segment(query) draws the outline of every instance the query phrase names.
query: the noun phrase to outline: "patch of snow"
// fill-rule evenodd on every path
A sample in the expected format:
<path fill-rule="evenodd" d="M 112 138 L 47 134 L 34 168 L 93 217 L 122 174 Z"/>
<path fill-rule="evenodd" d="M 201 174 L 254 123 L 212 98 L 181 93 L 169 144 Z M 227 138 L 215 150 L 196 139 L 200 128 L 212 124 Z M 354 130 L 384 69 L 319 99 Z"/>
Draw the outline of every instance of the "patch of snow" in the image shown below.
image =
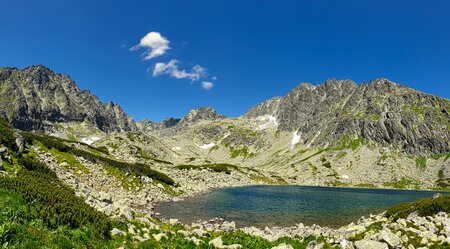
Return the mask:
<path fill-rule="evenodd" d="M 258 126 L 258 130 L 262 130 L 267 129 L 273 127 L 277 127 L 278 125 L 278 123 L 276 117 L 271 115 L 263 115 L 265 116 L 260 116 L 256 118 L 257 120 L 262 121 L 266 121 L 268 122 Z"/>
<path fill-rule="evenodd" d="M 213 143 L 208 143 L 210 144 L 205 144 L 198 146 L 199 148 L 203 150 L 211 148 L 216 144 Z"/>
<path fill-rule="evenodd" d="M 99 140 L 100 140 L 100 138 L 95 136 L 88 138 L 81 138 L 81 140 L 82 142 L 87 144 L 90 145 L 95 142 Z"/>
<path fill-rule="evenodd" d="M 341 178 L 347 180 L 345 179 L 349 179 L 349 176 L 347 175 L 342 175 Z"/>
<path fill-rule="evenodd" d="M 176 147 L 172 147 L 172 150 L 175 150 L 180 151 L 181 149 L 181 147 L 177 146 Z"/>
<path fill-rule="evenodd" d="M 291 149 L 293 149 L 296 144 L 300 142 L 301 136 L 301 134 L 297 134 L 297 132 L 294 132 L 293 135 L 291 142 Z"/>

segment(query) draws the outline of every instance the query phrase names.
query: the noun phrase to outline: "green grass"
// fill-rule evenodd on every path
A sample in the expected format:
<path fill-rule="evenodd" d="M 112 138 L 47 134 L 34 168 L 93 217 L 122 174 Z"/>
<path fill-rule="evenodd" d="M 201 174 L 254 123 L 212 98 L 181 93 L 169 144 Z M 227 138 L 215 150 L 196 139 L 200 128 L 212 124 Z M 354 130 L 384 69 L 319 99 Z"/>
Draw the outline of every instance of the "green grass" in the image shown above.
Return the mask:
<path fill-rule="evenodd" d="M 328 151 L 329 149 L 327 148 L 323 148 L 325 149 L 321 149 L 316 152 L 315 153 L 300 160 L 299 162 L 303 162 L 308 160 L 313 157 L 323 153 L 324 152 Z"/>
<path fill-rule="evenodd" d="M 157 159 L 152 155 L 151 155 L 147 152 L 139 147 L 137 147 L 138 153 L 141 158 L 153 161 L 154 162 L 163 164 L 172 165 L 174 164 L 172 162 L 164 161 L 166 160 Z"/>
<path fill-rule="evenodd" d="M 375 233 L 383 229 L 383 223 L 381 222 L 375 222 L 368 226 L 364 232 L 357 234 L 349 239 L 349 241 L 356 242 L 354 241 L 358 241 L 364 239 L 364 238 L 368 232 L 375 232 Z"/>
<path fill-rule="evenodd" d="M 63 226 L 73 229 L 81 228 L 85 226 L 92 226 L 92 233 L 100 238 L 108 238 L 111 225 L 104 214 L 97 211 L 92 207 L 85 203 L 81 197 L 75 196 L 73 190 L 61 182 L 51 170 L 43 164 L 33 158 L 29 158 L 23 160 L 26 170 L 21 171 L 16 177 L 0 177 L 0 188 L 8 190 L 22 196 L 27 203 L 34 203 L 39 206 L 37 217 L 49 228 L 54 229 Z"/>
<path fill-rule="evenodd" d="M 363 144 L 363 140 L 362 138 L 358 138 L 353 140 L 350 142 L 350 147 L 353 151 L 357 149 L 357 147 L 358 149 L 360 145 Z"/>
<path fill-rule="evenodd" d="M 438 179 L 436 183 L 436 184 L 439 190 L 440 189 L 446 190 L 450 188 L 450 178 L 445 178 L 444 175 L 443 169 L 440 169 L 438 173 Z"/>
<path fill-rule="evenodd" d="M 120 182 L 122 187 L 125 189 L 130 190 L 136 190 L 137 187 L 139 189 L 143 187 L 143 183 L 139 178 L 132 174 L 127 176 L 125 172 L 117 168 L 109 166 L 105 166 L 104 168 L 108 173 L 109 175 L 113 176 L 116 180 L 116 181 Z"/>
<path fill-rule="evenodd" d="M 217 163 L 219 164 L 213 164 L 193 165 L 180 165 L 176 166 L 177 168 L 181 170 L 186 169 L 190 170 L 191 169 L 197 170 L 206 169 L 210 169 L 214 171 L 215 172 L 223 172 L 227 174 L 231 174 L 231 170 L 234 169 L 234 170 L 238 170 L 238 167 L 234 165 L 222 163 Z"/>
<path fill-rule="evenodd" d="M 2 144 L 13 151 L 13 152 L 17 152 L 18 150 L 18 148 L 15 141 L 15 137 L 12 129 L 10 126 L 4 119 L 0 118 L 0 144 Z"/>
<path fill-rule="evenodd" d="M 172 196 L 179 196 L 184 193 L 183 192 L 183 191 L 178 192 L 171 186 L 163 182 L 157 181 L 155 181 L 156 184 L 160 183 L 163 186 L 166 193 Z"/>
<path fill-rule="evenodd" d="M 326 161 L 321 165 L 327 168 L 331 168 L 332 167 L 330 162 Z"/>
<path fill-rule="evenodd" d="M 391 187 L 398 189 L 404 189 L 409 188 L 420 189 L 420 183 L 412 180 L 406 179 L 401 179 L 403 180 L 392 182 L 387 182 L 383 183 L 384 186 Z"/>
<path fill-rule="evenodd" d="M 363 138 L 358 137 L 358 138 L 353 139 L 348 136 L 342 136 L 341 138 L 332 149 L 337 150 L 351 149 L 354 151 L 358 149 L 359 147 L 365 143 Z"/>
<path fill-rule="evenodd" d="M 439 212 L 443 212 L 450 213 L 450 195 L 443 195 L 437 198 L 433 198 L 423 199 L 418 201 L 397 205 L 388 209 L 385 214 L 387 217 L 391 217 L 396 219 L 399 218 L 406 218 L 409 214 L 413 212 L 417 212 L 421 216 L 430 216 L 435 214 Z"/>
<path fill-rule="evenodd" d="M 49 228 L 39 216 L 39 211 L 42 207 L 36 202 L 28 202 L 19 194 L 4 189 L 0 189 L 0 248 L 78 248 L 114 248 L 120 245 L 113 240 L 106 240 L 96 237 L 93 233 L 93 227 L 89 225 L 73 229 L 66 226 L 60 226 L 56 228 Z"/>
<path fill-rule="evenodd" d="M 106 166 L 109 166 L 117 168 L 131 174 L 135 174 L 138 176 L 146 176 L 159 181 L 167 183 L 168 185 L 172 185 L 175 183 L 173 179 L 161 172 L 151 169 L 149 165 L 138 163 L 129 163 L 115 160 L 105 156 L 99 154 L 95 154 L 88 151 L 82 150 L 72 146 L 67 145 L 67 140 L 62 139 L 46 135 L 24 132 L 23 135 L 27 143 L 31 144 L 39 142 L 48 149 L 52 150 L 53 149 L 63 153 L 69 153 L 74 156 L 78 156 L 95 163 L 100 163 Z"/>
<path fill-rule="evenodd" d="M 416 166 L 423 170 L 426 168 L 426 164 L 427 160 L 425 157 L 419 157 L 415 159 L 415 162 Z"/>
<path fill-rule="evenodd" d="M 40 147 L 42 150 L 47 152 L 51 154 L 58 162 L 59 163 L 66 163 L 69 169 L 78 170 L 84 173 L 85 174 L 89 174 L 90 172 L 83 164 L 79 163 L 73 155 L 69 153 L 65 152 L 61 152 L 53 148 L 51 149 L 46 148 L 45 146 L 41 145 Z"/>
<path fill-rule="evenodd" d="M 231 147 L 233 146 L 228 146 L 230 153 L 230 157 L 232 158 L 236 158 L 242 156 L 240 157 L 247 158 L 252 157 L 256 154 L 249 152 L 249 151 L 247 147 L 237 148 Z"/>

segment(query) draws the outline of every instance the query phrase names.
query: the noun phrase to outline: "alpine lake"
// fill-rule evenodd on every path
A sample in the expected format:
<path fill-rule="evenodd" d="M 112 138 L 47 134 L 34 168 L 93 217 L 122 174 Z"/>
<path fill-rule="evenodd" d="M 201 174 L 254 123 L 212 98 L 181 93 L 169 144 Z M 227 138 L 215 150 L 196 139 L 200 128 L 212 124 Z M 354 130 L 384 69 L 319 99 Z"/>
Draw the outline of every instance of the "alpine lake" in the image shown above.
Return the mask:
<path fill-rule="evenodd" d="M 419 199 L 431 197 L 438 192 L 432 191 L 375 189 L 322 187 L 302 186 L 284 186 L 263 185 L 217 189 L 209 193 L 193 197 L 180 201 L 159 203 L 154 210 L 165 218 L 175 218 L 186 224 L 200 220 L 208 220 L 217 217 L 229 221 L 235 221 L 237 227 L 253 226 L 258 227 L 290 226 L 300 223 L 307 225 L 315 224 L 335 228 L 357 221 L 360 217 L 372 214 L 379 214 L 388 208 L 397 204 L 414 201 Z"/>

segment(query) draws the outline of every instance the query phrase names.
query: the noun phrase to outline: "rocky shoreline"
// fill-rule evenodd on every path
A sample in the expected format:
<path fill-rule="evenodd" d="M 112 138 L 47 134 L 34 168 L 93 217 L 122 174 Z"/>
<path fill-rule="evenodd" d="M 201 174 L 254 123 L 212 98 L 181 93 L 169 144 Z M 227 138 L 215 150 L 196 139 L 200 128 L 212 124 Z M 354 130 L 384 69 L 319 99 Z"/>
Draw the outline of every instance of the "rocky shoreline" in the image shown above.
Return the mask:
<path fill-rule="evenodd" d="M 226 221 L 218 218 L 205 221 L 194 222 L 190 225 L 184 225 L 184 229 L 176 231 L 181 234 L 189 241 L 194 241 L 197 245 L 203 242 L 203 239 L 215 234 L 230 232 L 242 232 L 250 236 L 263 238 L 269 242 L 275 242 L 282 238 L 289 238 L 302 240 L 309 237 L 322 238 L 320 242 L 316 240 L 312 240 L 308 245 L 307 249 L 318 249 L 322 248 L 326 245 L 347 249 L 375 249 L 402 248 L 415 249 L 438 248 L 446 248 L 438 245 L 450 245 L 450 218 L 448 214 L 440 211 L 437 215 L 422 217 L 413 212 L 406 218 L 392 219 L 385 217 L 384 213 L 367 217 L 362 217 L 355 222 L 336 229 L 316 225 L 306 226 L 301 223 L 288 227 L 266 227 L 263 229 L 252 227 L 237 228 L 235 222 Z M 242 248 L 240 244 L 224 245 L 220 236 L 210 240 L 209 244 L 217 248 Z M 178 220 L 174 219 L 160 219 L 169 225 L 175 225 L 179 224 Z M 293 248 L 290 244 L 283 243 L 271 249 L 286 249 Z M 165 231 L 154 236 L 160 238 L 167 237 L 166 233 L 172 231 Z M 131 229 L 127 230 L 133 234 L 139 234 L 139 231 L 135 231 L 135 227 L 131 225 Z M 137 240 L 145 240 L 147 239 L 137 236 Z M 114 234 L 120 233 L 115 229 Z M 122 236 L 127 233 L 120 232 Z M 161 227 L 152 223 L 153 226 Z"/>
<path fill-rule="evenodd" d="M 180 224 L 178 220 L 159 218 L 154 209 L 160 202 L 181 200 L 208 193 L 213 189 L 231 187 L 257 185 L 257 183 L 248 179 L 242 181 L 242 175 L 233 172 L 229 174 L 213 172 L 205 170 L 195 172 L 182 170 L 175 171 L 179 177 L 181 186 L 189 186 L 174 188 L 178 190 L 183 189 L 182 195 L 174 196 L 168 195 L 163 186 L 153 183 L 151 179 L 141 179 L 144 184 L 138 188 L 126 189 L 113 177 L 102 171 L 102 167 L 79 158 L 76 159 L 89 170 L 89 176 L 85 174 L 79 169 L 68 169 L 67 165 L 58 161 L 50 152 L 38 153 L 38 157 L 57 173 L 58 177 L 75 190 L 76 194 L 85 198 L 87 203 L 112 217 L 126 217 L 131 227 L 134 221 L 144 223 L 160 231 L 159 235 L 157 234 L 142 236 L 145 232 L 135 232 L 136 241 L 144 241 L 150 239 L 163 239 L 167 231 L 155 224 L 159 220 L 166 223 L 170 226 L 177 225 L 183 226 L 183 236 L 194 243 L 201 243 L 203 236 L 214 234 L 239 231 L 253 237 L 259 237 L 272 242 L 284 237 L 301 240 L 310 236 L 324 238 L 322 242 L 312 241 L 307 248 L 318 249 L 327 244 L 345 248 L 367 249 L 372 248 L 429 248 L 433 245 L 437 245 L 446 243 L 450 244 L 450 219 L 448 214 L 442 213 L 427 217 L 421 217 L 413 213 L 406 219 L 390 220 L 382 214 L 376 215 L 371 215 L 367 218 L 363 217 L 354 223 L 335 229 L 316 225 L 306 226 L 302 223 L 288 227 L 267 227 L 263 229 L 255 227 L 249 227 L 237 228 L 235 222 L 218 219 L 195 222 L 189 225 Z M 225 245 L 218 236 L 215 240 L 211 240 L 213 246 L 217 248 L 241 248 L 238 244 L 231 247 Z M 198 184 L 199 172 L 209 181 Z M 111 233 L 123 235 L 127 233 L 115 229 Z M 281 245 L 275 248 L 294 248 L 288 244 Z M 409 243 L 413 240 L 421 246 L 415 247 Z M 197 177 L 197 184 L 192 178 Z"/>

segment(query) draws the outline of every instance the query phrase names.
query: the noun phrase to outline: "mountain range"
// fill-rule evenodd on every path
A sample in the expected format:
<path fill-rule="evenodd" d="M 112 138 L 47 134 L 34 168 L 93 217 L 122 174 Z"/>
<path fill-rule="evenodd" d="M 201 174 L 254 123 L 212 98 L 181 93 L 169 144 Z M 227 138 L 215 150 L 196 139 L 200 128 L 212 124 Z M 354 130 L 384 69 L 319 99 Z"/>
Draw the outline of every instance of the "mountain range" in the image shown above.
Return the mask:
<path fill-rule="evenodd" d="M 369 141 L 373 141 L 385 146 L 394 146 L 409 154 L 423 155 L 437 153 L 448 153 L 450 149 L 450 100 L 420 92 L 381 78 L 357 85 L 352 80 L 328 80 L 317 86 L 307 83 L 302 83 L 282 97 L 274 97 L 250 109 L 242 115 L 242 119 L 270 120 L 280 131 L 292 132 L 298 141 L 309 146 L 324 147 L 337 144 L 347 137 L 356 137 Z M 210 107 L 203 107 L 191 111 L 181 119 L 169 118 L 160 123 L 145 120 L 136 122 L 124 112 L 120 105 L 110 102 L 105 104 L 87 90 L 80 90 L 73 80 L 68 76 L 56 73 L 41 65 L 27 67 L 22 70 L 15 68 L 2 68 L 0 72 L 0 115 L 10 122 L 13 127 L 23 130 L 51 131 L 53 123 L 82 122 L 86 120 L 105 133 L 137 131 L 165 135 L 172 135 L 180 132 L 200 120 L 216 121 L 226 118 Z"/>

